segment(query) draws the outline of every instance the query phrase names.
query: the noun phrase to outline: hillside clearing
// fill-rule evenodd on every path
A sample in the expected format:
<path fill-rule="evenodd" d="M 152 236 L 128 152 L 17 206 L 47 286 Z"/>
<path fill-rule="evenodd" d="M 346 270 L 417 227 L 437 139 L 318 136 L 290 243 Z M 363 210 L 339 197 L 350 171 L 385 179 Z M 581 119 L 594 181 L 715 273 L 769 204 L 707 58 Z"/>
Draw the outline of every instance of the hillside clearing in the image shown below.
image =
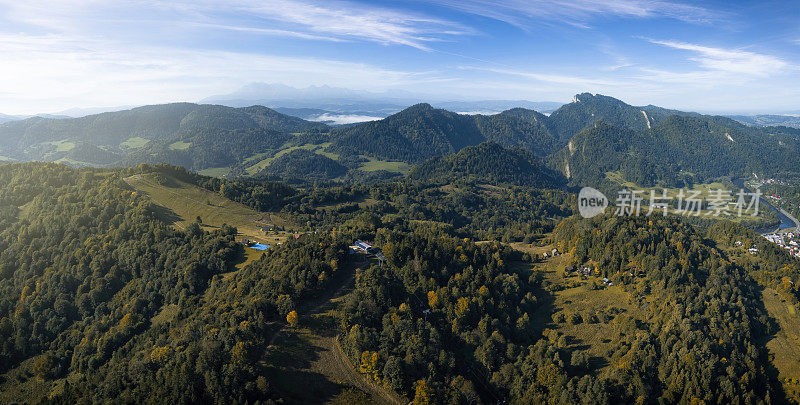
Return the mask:
<path fill-rule="evenodd" d="M 177 227 L 182 229 L 200 217 L 204 228 L 211 229 L 220 227 L 224 224 L 236 227 L 241 238 L 245 238 L 271 245 L 283 241 L 288 237 L 288 233 L 273 233 L 268 235 L 261 231 L 261 227 L 268 225 L 291 226 L 291 222 L 287 221 L 276 213 L 258 212 L 242 204 L 230 200 L 218 194 L 199 187 L 170 178 L 160 184 L 154 174 L 141 174 L 125 178 L 126 182 L 135 189 L 148 195 L 153 202 L 164 208 L 160 214 L 165 221 Z"/>
<path fill-rule="evenodd" d="M 777 321 L 779 329 L 766 345 L 772 358 L 772 362 L 778 370 L 780 379 L 800 379 L 800 317 L 793 305 L 783 300 L 775 290 L 768 288 L 762 291 L 762 299 L 769 315 Z"/>

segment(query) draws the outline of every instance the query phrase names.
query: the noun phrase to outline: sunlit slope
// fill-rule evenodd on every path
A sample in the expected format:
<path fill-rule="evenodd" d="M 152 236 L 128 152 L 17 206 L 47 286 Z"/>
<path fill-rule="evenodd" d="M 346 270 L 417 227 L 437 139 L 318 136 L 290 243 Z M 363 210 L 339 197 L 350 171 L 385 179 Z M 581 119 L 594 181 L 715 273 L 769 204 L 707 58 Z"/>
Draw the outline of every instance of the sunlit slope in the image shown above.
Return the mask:
<path fill-rule="evenodd" d="M 153 202 L 164 208 L 162 215 L 165 220 L 180 228 L 184 228 L 190 223 L 196 221 L 198 216 L 202 219 L 203 226 L 207 228 L 215 228 L 226 224 L 236 227 L 241 237 L 256 240 L 260 242 L 272 243 L 285 239 L 285 234 L 273 232 L 269 234 L 262 232 L 261 228 L 271 225 L 284 227 L 292 225 L 276 213 L 259 212 L 239 203 L 230 200 L 218 194 L 190 184 L 171 178 L 151 173 L 131 176 L 126 178 L 126 182 L 138 191 L 146 193 Z"/>

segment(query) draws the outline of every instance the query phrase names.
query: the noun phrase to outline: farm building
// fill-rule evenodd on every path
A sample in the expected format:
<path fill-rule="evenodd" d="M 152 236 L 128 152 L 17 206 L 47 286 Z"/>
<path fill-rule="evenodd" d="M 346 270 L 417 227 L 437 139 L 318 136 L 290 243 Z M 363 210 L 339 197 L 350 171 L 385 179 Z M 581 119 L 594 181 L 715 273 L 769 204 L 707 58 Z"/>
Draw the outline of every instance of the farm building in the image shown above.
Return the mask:
<path fill-rule="evenodd" d="M 363 241 L 357 241 L 353 244 L 357 249 L 361 250 L 367 253 L 371 253 L 375 250 L 374 249 L 371 244 L 368 243 Z"/>

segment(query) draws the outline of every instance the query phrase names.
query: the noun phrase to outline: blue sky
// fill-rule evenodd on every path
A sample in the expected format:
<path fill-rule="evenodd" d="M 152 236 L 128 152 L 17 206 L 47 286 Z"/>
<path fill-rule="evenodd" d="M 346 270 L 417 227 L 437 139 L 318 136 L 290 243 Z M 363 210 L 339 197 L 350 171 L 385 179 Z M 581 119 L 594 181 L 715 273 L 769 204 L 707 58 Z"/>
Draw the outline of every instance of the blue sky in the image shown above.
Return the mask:
<path fill-rule="evenodd" d="M 567 102 L 573 94 L 586 91 L 614 96 L 632 104 L 652 104 L 689 110 L 734 112 L 747 111 L 770 112 L 800 111 L 800 4 L 796 1 L 749 1 L 671 2 L 656 0 L 573 0 L 569 1 L 513 0 L 498 2 L 479 0 L 382 1 L 254 0 L 207 0 L 147 1 L 87 0 L 37 1 L 0 0 L 0 112 L 10 114 L 49 112 L 72 108 L 196 101 L 212 95 L 229 93 L 252 82 L 278 83 L 298 87 L 324 85 L 371 91 L 402 90 L 440 99 L 518 99 Z"/>

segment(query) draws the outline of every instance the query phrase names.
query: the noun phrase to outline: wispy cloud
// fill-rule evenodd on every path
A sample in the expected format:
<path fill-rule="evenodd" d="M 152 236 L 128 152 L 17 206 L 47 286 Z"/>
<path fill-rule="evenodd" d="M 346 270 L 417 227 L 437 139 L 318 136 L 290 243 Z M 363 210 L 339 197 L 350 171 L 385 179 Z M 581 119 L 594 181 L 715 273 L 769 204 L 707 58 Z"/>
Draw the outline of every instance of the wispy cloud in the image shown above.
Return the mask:
<path fill-rule="evenodd" d="M 520 27 L 527 28 L 538 19 L 561 22 L 580 27 L 588 27 L 588 23 L 593 19 L 602 16 L 610 16 L 636 18 L 664 17 L 694 23 L 707 23 L 720 19 L 724 14 L 717 12 L 712 12 L 702 7 L 670 1 L 650 0 L 578 0 L 562 1 L 540 0 L 510 0 L 499 2 L 488 0 L 431 0 L 435 3 L 464 12 L 498 20 Z"/>
<path fill-rule="evenodd" d="M 38 111 L 53 111 L 76 106 L 76 99 L 86 106 L 109 106 L 197 100 L 212 94 L 226 93 L 244 83 L 268 80 L 301 87 L 312 85 L 328 85 L 351 87 L 355 76 L 361 88 L 378 90 L 448 80 L 434 72 L 421 72 L 387 69 L 368 64 L 313 57 L 290 57 L 239 52 L 175 48 L 146 45 L 121 47 L 116 43 L 100 39 L 67 37 L 55 35 L 36 36 L 13 34 L 0 34 L 0 47 L 3 51 L 3 62 L 0 66 L 0 88 L 9 95 L 0 99 L 0 109 L 7 113 Z"/>
<path fill-rule="evenodd" d="M 616 85 L 620 82 L 602 78 L 591 78 L 575 76 L 552 74 L 510 69 L 496 68 L 462 67 L 460 69 L 471 70 L 477 70 L 490 72 L 505 75 L 509 75 L 551 84 L 559 84 L 575 86 L 583 86 L 587 88 L 591 87 L 609 85 Z"/>
<path fill-rule="evenodd" d="M 307 33 L 288 30 L 245 26 L 207 23 L 191 22 L 184 24 L 191 27 L 204 28 L 241 32 L 252 34 L 260 34 L 274 36 L 279 36 L 315 40 L 335 42 L 344 42 L 345 40 L 340 38 L 328 36 L 311 34 Z"/>
<path fill-rule="evenodd" d="M 314 3 L 291 0 L 268 0 L 255 2 L 241 1 L 239 7 L 266 19 L 284 22 L 296 27 L 302 27 L 313 33 L 330 35 L 340 38 L 358 39 L 387 44 L 399 44 L 427 50 L 429 42 L 441 40 L 443 36 L 469 34 L 471 30 L 459 24 L 431 17 L 389 9 L 372 7 L 345 2 L 326 2 Z"/>
<path fill-rule="evenodd" d="M 155 23 L 192 25 L 205 28 L 242 31 L 265 35 L 285 36 L 303 39 L 332 41 L 357 40 L 375 42 L 388 45 L 403 45 L 425 50 L 429 49 L 429 43 L 467 34 L 475 34 L 474 30 L 458 23 L 421 14 L 393 8 L 371 6 L 344 1 L 300 0 L 187 0 L 130 2 L 122 0 L 99 1 L 95 0 L 69 0 L 49 2 L 20 2 L 8 0 L 0 0 L 0 6 L 8 19 L 49 29 L 76 31 L 87 22 L 95 23 L 117 19 Z"/>
<path fill-rule="evenodd" d="M 695 56 L 688 58 L 698 63 L 700 67 L 709 70 L 737 74 L 765 77 L 777 73 L 790 65 L 778 57 L 749 51 L 725 49 L 692 44 L 684 42 L 649 40 L 651 43 L 668 47 L 674 49 L 692 52 Z"/>

